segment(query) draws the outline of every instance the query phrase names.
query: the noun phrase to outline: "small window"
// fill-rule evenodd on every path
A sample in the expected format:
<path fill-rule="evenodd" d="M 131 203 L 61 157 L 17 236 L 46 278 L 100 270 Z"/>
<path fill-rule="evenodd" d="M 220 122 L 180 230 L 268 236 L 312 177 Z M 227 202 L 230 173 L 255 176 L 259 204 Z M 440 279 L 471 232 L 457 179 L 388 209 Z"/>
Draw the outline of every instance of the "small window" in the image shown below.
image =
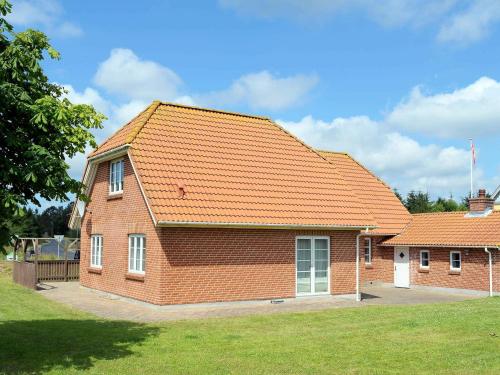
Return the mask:
<path fill-rule="evenodd" d="M 146 243 L 146 237 L 141 234 L 134 234 L 129 236 L 129 272 L 136 273 L 145 274 Z"/>
<path fill-rule="evenodd" d="M 103 241 L 103 237 L 100 235 L 92 235 L 91 238 L 91 267 L 100 268 L 102 268 L 102 261 Z"/>
<path fill-rule="evenodd" d="M 121 159 L 110 162 L 110 169 L 109 188 L 109 192 L 113 194 L 120 193 L 123 191 L 124 166 L 124 161 L 125 160 Z"/>
<path fill-rule="evenodd" d="M 461 252 L 457 251 L 454 251 L 450 252 L 450 269 L 454 271 L 460 271 L 461 269 Z"/>
<path fill-rule="evenodd" d="M 429 268 L 430 260 L 430 252 L 427 250 L 421 250 L 420 253 L 420 268 Z"/>
<path fill-rule="evenodd" d="M 372 249 L 371 238 L 366 238 L 364 241 L 364 254 L 365 264 L 371 264 L 372 260 Z"/>

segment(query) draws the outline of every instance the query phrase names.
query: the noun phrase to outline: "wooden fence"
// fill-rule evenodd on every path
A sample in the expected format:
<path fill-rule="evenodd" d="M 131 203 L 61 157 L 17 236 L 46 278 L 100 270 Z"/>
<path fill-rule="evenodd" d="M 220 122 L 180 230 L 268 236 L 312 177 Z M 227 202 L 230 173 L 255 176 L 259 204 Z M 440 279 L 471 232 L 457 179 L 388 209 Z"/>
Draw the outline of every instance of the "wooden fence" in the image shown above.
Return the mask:
<path fill-rule="evenodd" d="M 79 260 L 68 260 L 67 262 L 64 260 L 38 260 L 36 266 L 37 276 L 38 282 L 45 281 L 70 281 L 79 279 Z"/>
<path fill-rule="evenodd" d="M 37 283 L 35 264 L 30 262 L 18 261 L 13 261 L 13 281 L 24 286 L 32 289 L 36 289 Z"/>
<path fill-rule="evenodd" d="M 37 284 L 43 281 L 73 281 L 79 279 L 79 260 L 68 260 L 67 262 L 64 260 L 38 260 L 37 262 L 27 261 L 14 261 L 13 274 L 13 281 L 31 289 L 36 289 Z"/>
<path fill-rule="evenodd" d="M 13 279 L 15 282 L 30 288 L 36 289 L 38 283 L 45 281 L 71 281 L 79 279 L 79 259 L 68 259 L 69 255 L 73 257 L 79 256 L 79 240 L 75 238 L 67 238 L 62 240 L 57 246 L 57 257 L 60 259 L 43 259 L 42 248 L 43 247 L 42 242 L 55 242 L 54 238 L 17 238 L 14 247 L 14 261 Z M 59 246 L 63 247 L 61 250 L 64 255 L 63 259 L 59 258 Z M 31 251 L 27 250 L 31 245 Z M 18 251 L 22 252 L 19 257 Z"/>

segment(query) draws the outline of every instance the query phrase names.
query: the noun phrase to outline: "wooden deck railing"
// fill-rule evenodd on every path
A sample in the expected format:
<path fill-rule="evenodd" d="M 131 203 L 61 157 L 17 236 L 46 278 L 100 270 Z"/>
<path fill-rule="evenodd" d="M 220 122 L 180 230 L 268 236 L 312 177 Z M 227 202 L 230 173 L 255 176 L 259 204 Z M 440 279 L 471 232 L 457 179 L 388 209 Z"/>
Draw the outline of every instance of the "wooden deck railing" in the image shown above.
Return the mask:
<path fill-rule="evenodd" d="M 79 279 L 79 260 L 68 260 L 67 262 L 64 260 L 38 260 L 37 265 L 37 274 L 38 282 L 43 281 L 70 281 Z"/>

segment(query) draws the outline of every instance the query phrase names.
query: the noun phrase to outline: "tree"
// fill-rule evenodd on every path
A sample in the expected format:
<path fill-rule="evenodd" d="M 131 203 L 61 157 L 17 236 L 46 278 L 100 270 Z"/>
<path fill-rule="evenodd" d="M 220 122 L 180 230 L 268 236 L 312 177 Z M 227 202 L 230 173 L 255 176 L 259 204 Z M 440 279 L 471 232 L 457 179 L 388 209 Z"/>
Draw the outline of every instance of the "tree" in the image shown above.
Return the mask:
<path fill-rule="evenodd" d="M 59 53 L 52 48 L 46 35 L 41 32 L 29 29 L 16 34 L 4 17 L 11 12 L 11 4 L 6 0 L 0 0 L 0 246 L 8 242 L 12 234 L 11 220 L 24 214 L 23 207 L 31 203 L 39 206 L 39 197 L 49 200 L 67 200 L 67 194 L 72 193 L 82 199 L 86 199 L 80 182 L 70 177 L 68 173 L 69 167 L 64 160 L 84 151 L 87 145 L 97 147 L 90 129 L 99 128 L 105 117 L 94 110 L 93 106 L 72 104 L 65 96 L 64 88 L 49 81 L 41 66 L 41 62 L 44 58 L 59 59 Z"/>
<path fill-rule="evenodd" d="M 394 189 L 394 193 L 396 197 L 400 200 L 403 205 L 405 205 L 405 201 L 401 194 L 399 193 L 398 189 Z"/>
<path fill-rule="evenodd" d="M 413 214 L 416 213 L 423 213 L 432 211 L 432 204 L 427 193 L 411 191 L 409 192 L 405 201 L 405 205 L 409 212 Z"/>
<path fill-rule="evenodd" d="M 42 212 L 37 218 L 37 222 L 42 236 L 47 236 L 52 237 L 57 234 L 61 234 L 65 235 L 74 236 L 74 232 L 68 229 L 67 223 L 68 223 L 71 212 L 72 204 L 69 204 L 64 207 L 60 206 L 53 206 L 49 207 Z"/>

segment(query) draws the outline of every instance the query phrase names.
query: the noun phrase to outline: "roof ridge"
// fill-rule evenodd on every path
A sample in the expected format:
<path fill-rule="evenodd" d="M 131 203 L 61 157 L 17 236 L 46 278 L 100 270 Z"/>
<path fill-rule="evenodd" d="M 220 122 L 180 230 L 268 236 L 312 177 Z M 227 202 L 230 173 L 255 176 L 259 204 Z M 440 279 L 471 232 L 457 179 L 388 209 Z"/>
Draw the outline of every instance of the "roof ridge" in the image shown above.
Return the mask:
<path fill-rule="evenodd" d="M 350 156 L 347 152 L 337 151 L 333 151 L 321 149 L 316 148 L 318 149 L 314 149 L 318 152 L 326 153 L 337 154 L 345 155 L 350 157 Z"/>
<path fill-rule="evenodd" d="M 157 101 L 162 105 L 172 106 L 191 109 L 204 111 L 209 112 L 233 115 L 244 117 L 260 119 L 267 120 L 271 120 L 270 117 L 258 115 L 247 114 L 239 112 L 228 111 L 224 110 L 202 107 L 177 103 L 169 102 Z"/>
<path fill-rule="evenodd" d="M 144 119 L 137 124 L 131 131 L 127 137 L 125 141 L 127 144 L 131 144 L 133 142 L 144 126 L 149 120 L 160 104 L 162 102 L 158 101 L 153 101 L 148 107 L 148 108 L 141 112 L 141 114 L 145 113 L 146 115 L 145 119 Z"/>
<path fill-rule="evenodd" d="M 465 214 L 469 212 L 470 211 L 463 210 L 459 210 L 461 211 L 446 211 L 432 212 L 414 213 L 410 214 L 413 216 L 421 216 L 430 215 L 455 214 L 460 214 L 458 213 Z"/>
<path fill-rule="evenodd" d="M 379 181 L 387 188 L 392 191 L 394 190 L 388 185 L 388 184 L 369 169 L 362 164 L 348 153 L 346 152 L 339 152 L 324 150 L 318 150 L 319 152 L 332 153 L 345 155 L 351 159 L 367 172 L 377 179 Z"/>
<path fill-rule="evenodd" d="M 141 111 L 135 116 L 130 120 L 123 125 L 121 126 L 114 132 L 110 135 L 96 148 L 89 154 L 89 156 L 94 154 L 98 151 L 107 143 L 128 125 L 130 124 L 146 111 L 149 109 L 149 105 L 148 107 Z"/>

